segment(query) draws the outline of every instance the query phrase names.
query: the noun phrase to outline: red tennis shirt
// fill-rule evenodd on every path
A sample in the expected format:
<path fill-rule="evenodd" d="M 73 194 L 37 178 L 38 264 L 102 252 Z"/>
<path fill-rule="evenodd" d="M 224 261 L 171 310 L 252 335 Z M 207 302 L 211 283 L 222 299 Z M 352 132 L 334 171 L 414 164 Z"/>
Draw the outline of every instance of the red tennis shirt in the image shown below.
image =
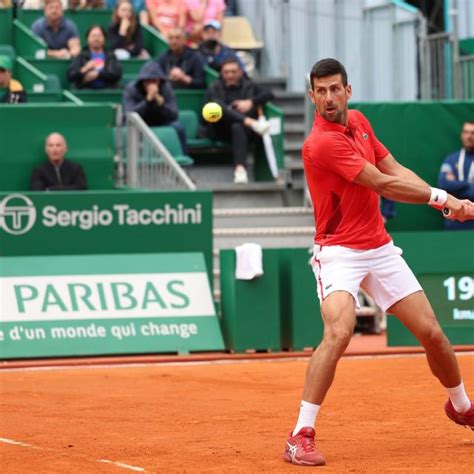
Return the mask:
<path fill-rule="evenodd" d="M 306 179 L 312 199 L 316 224 L 315 242 L 320 245 L 339 245 L 355 249 L 373 249 L 388 243 L 391 239 L 385 229 L 379 203 L 379 195 L 367 187 L 359 185 L 353 182 L 362 170 L 366 162 L 375 165 L 390 153 L 381 142 L 377 139 L 369 122 L 363 114 L 355 110 L 348 110 L 348 127 L 327 121 L 316 113 L 312 129 L 303 146 L 302 153 Z"/>

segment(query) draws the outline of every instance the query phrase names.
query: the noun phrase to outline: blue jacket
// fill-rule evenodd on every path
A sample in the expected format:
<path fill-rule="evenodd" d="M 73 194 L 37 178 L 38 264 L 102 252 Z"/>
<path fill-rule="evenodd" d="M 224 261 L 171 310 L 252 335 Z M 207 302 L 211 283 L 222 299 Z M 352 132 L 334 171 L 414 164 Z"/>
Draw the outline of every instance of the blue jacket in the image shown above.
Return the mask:
<path fill-rule="evenodd" d="M 467 199 L 474 200 L 474 151 L 465 152 L 464 164 L 461 174 L 459 168 L 460 150 L 447 156 L 441 167 L 438 179 L 438 186 L 456 197 L 460 199 Z M 474 221 L 467 221 L 463 223 L 453 221 L 445 220 L 445 228 L 453 230 L 462 229 L 474 229 Z"/>

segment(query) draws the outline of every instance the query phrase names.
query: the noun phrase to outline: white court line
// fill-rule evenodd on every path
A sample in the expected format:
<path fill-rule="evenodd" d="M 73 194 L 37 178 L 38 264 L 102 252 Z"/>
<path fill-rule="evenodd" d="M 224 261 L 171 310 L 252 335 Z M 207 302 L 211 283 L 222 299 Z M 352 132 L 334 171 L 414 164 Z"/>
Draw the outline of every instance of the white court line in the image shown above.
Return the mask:
<path fill-rule="evenodd" d="M 146 470 L 143 468 L 134 466 L 119 462 L 103 459 L 102 460 L 98 460 L 98 462 L 102 463 L 106 463 L 115 465 L 119 467 L 120 467 L 134 471 L 144 472 Z"/>
<path fill-rule="evenodd" d="M 0 438 L 0 442 L 8 444 L 16 445 L 24 447 L 35 448 L 35 447 L 29 444 L 17 441 L 10 439 L 4 438 Z"/>
<path fill-rule="evenodd" d="M 23 367 L 21 368 L 0 368 L 0 375 L 4 372 L 55 371 L 88 370 L 103 369 L 126 368 L 140 368 L 170 366 L 189 366 L 233 364 L 263 362 L 268 363 L 305 361 L 309 361 L 309 353 L 308 356 L 302 357 L 247 359 L 200 361 L 161 362 L 152 362 L 109 364 L 90 364 L 66 366 Z M 351 361 L 352 360 L 377 359 L 390 359 L 413 358 L 425 357 L 425 353 L 417 353 L 407 354 L 361 355 L 357 356 L 353 355 L 343 356 L 341 360 Z M 474 351 L 468 351 L 464 352 L 457 352 L 455 357 L 470 356 L 474 355 Z"/>
<path fill-rule="evenodd" d="M 39 447 L 18 441 L 6 438 L 0 438 L 0 443 L 9 444 L 27 448 L 43 450 L 48 452 L 53 450 Z M 143 472 L 146 470 L 140 467 L 130 465 L 125 463 L 108 460 L 102 459 L 100 460 L 96 460 L 96 462 L 112 464 L 113 465 L 126 469 L 139 472 Z M 93 461 L 89 459 L 88 461 Z"/>

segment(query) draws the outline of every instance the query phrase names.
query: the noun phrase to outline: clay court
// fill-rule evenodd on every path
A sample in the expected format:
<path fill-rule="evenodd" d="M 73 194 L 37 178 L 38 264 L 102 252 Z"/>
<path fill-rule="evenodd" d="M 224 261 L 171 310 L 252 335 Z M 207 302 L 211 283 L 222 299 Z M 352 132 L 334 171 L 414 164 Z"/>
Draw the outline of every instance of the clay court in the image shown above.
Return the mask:
<path fill-rule="evenodd" d="M 447 396 L 430 374 L 424 356 L 404 354 L 381 357 L 347 357 L 341 360 L 335 382 L 318 420 L 318 443 L 327 460 L 327 467 L 305 468 L 286 464 L 281 457 L 286 435 L 295 421 L 307 359 L 231 360 L 209 363 L 112 365 L 3 370 L 0 374 L 1 391 L 0 448 L 2 473 L 109 473 L 132 472 L 167 473 L 285 473 L 318 470 L 330 473 L 473 473 L 474 433 L 450 422 L 441 410 Z M 467 387 L 474 391 L 474 354 L 460 352 L 459 359 Z"/>

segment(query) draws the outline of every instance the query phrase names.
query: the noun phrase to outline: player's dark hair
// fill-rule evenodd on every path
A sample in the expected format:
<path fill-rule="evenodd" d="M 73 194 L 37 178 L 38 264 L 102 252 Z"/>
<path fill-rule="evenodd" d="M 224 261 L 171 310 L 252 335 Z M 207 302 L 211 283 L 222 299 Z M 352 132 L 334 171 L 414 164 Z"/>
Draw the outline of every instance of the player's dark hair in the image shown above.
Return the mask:
<path fill-rule="evenodd" d="M 474 120 L 467 120 L 463 123 L 465 124 L 469 124 L 474 125 Z"/>
<path fill-rule="evenodd" d="M 335 59 L 331 58 L 326 58 L 317 62 L 313 67 L 310 74 L 310 81 L 311 89 L 313 89 L 313 82 L 314 78 L 318 79 L 339 74 L 341 75 L 343 86 L 346 87 L 348 83 L 347 73 L 344 65 Z"/>

